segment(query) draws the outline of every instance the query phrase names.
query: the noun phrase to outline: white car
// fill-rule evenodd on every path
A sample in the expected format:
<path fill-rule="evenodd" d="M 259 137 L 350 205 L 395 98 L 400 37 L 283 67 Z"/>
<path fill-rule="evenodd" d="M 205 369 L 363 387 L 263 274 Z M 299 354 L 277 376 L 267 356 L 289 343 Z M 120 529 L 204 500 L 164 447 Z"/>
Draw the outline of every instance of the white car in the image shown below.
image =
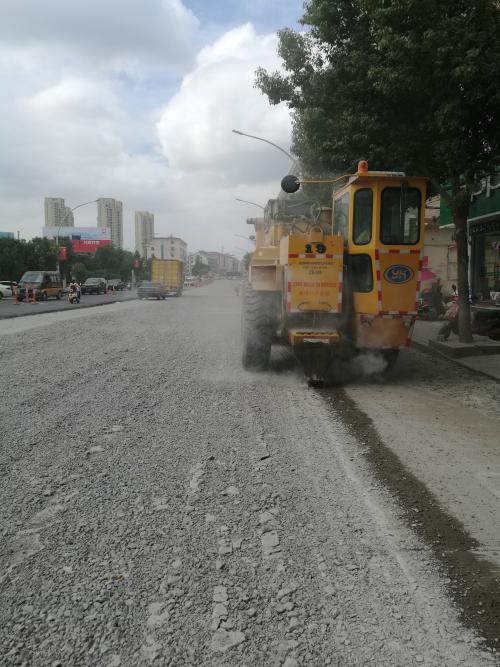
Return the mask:
<path fill-rule="evenodd" d="M 11 298 L 12 296 L 12 290 L 11 283 L 8 281 L 0 281 L 0 298 Z"/>

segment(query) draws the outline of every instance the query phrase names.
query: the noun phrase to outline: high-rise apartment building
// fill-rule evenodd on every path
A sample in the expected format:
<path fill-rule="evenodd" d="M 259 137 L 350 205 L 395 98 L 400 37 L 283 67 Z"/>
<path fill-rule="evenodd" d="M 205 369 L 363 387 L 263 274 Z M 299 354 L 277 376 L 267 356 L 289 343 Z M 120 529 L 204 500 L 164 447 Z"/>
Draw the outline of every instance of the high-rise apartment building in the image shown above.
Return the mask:
<path fill-rule="evenodd" d="M 141 257 L 147 257 L 147 245 L 150 244 L 154 236 L 154 214 L 147 211 L 135 211 L 135 250 L 139 253 Z"/>
<path fill-rule="evenodd" d="M 123 214 L 122 210 L 123 206 L 121 201 L 118 201 L 112 198 L 99 198 L 97 201 L 98 214 L 97 215 L 97 227 L 102 229 L 106 228 L 110 230 L 111 240 L 113 245 L 118 248 L 123 248 Z"/>
<path fill-rule="evenodd" d="M 46 197 L 44 201 L 45 221 L 45 227 L 58 227 L 62 226 L 67 227 L 74 226 L 74 218 L 73 213 L 70 208 L 66 206 L 64 198 Z"/>

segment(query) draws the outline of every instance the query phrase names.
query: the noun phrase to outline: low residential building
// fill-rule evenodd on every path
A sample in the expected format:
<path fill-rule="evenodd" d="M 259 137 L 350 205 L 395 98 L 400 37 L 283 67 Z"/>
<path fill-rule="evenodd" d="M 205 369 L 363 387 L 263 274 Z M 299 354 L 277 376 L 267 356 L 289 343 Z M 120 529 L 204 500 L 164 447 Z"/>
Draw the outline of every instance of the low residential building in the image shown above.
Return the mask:
<path fill-rule="evenodd" d="M 241 262 L 232 255 L 226 253 L 216 252 L 208 252 L 207 255 L 210 269 L 213 273 L 221 275 L 241 273 Z"/>
<path fill-rule="evenodd" d="M 146 246 L 146 258 L 149 259 L 153 258 L 160 259 L 176 259 L 180 260 L 186 265 L 188 257 L 187 248 L 187 243 L 178 237 L 168 236 L 170 237 L 157 237 L 152 239 Z"/>

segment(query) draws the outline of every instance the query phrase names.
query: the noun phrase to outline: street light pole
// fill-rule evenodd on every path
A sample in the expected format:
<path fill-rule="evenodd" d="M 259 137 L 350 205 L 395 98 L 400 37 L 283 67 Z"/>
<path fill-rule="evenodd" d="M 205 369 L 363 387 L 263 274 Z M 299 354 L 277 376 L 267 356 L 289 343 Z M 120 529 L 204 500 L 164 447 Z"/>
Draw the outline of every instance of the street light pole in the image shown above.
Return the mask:
<path fill-rule="evenodd" d="M 57 230 L 56 239 L 56 244 L 58 247 L 59 241 L 59 233 L 61 228 L 63 227 L 67 217 L 68 217 L 69 213 L 71 213 L 78 208 L 93 203 L 95 203 L 99 200 L 95 199 L 97 200 L 93 200 L 79 204 L 67 211 L 63 219 L 62 223 L 58 226 Z"/>
<path fill-rule="evenodd" d="M 60 272 L 59 253 L 59 236 L 60 230 L 64 225 L 69 214 L 78 208 L 89 204 L 96 203 L 98 199 L 84 202 L 75 206 L 68 211 L 66 213 L 61 224 L 57 227 L 56 240 L 57 258 L 58 256 L 57 265 L 57 271 Z"/>
<path fill-rule="evenodd" d="M 258 207 L 263 211 L 265 211 L 265 208 L 259 204 L 255 202 L 250 201 L 238 198 L 235 198 L 236 201 L 253 205 Z"/>
<path fill-rule="evenodd" d="M 288 157 L 294 164 L 297 162 L 297 158 L 280 146 L 267 139 L 253 135 L 242 132 L 238 130 L 233 129 L 232 132 L 241 136 L 245 136 L 250 138 L 264 142 L 274 147 L 280 151 Z"/>
<path fill-rule="evenodd" d="M 249 237 L 242 235 L 238 234 L 234 234 L 234 236 L 245 240 L 251 243 L 254 243 L 255 241 L 255 237 Z"/>

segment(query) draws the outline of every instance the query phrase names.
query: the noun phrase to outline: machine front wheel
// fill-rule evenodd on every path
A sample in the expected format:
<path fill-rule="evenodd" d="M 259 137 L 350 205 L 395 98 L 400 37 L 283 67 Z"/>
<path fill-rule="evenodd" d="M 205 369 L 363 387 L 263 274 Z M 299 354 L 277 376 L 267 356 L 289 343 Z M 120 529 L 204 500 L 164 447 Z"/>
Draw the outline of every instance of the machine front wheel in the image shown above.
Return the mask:
<path fill-rule="evenodd" d="M 381 353 L 383 359 L 387 365 L 384 370 L 384 372 L 388 372 L 393 369 L 397 361 L 399 353 L 399 349 L 390 349 L 386 350 L 382 350 Z"/>
<path fill-rule="evenodd" d="M 243 367 L 248 370 L 266 370 L 269 364 L 273 334 L 273 293 L 255 291 L 248 287 L 244 293 L 242 317 L 242 359 Z"/>

